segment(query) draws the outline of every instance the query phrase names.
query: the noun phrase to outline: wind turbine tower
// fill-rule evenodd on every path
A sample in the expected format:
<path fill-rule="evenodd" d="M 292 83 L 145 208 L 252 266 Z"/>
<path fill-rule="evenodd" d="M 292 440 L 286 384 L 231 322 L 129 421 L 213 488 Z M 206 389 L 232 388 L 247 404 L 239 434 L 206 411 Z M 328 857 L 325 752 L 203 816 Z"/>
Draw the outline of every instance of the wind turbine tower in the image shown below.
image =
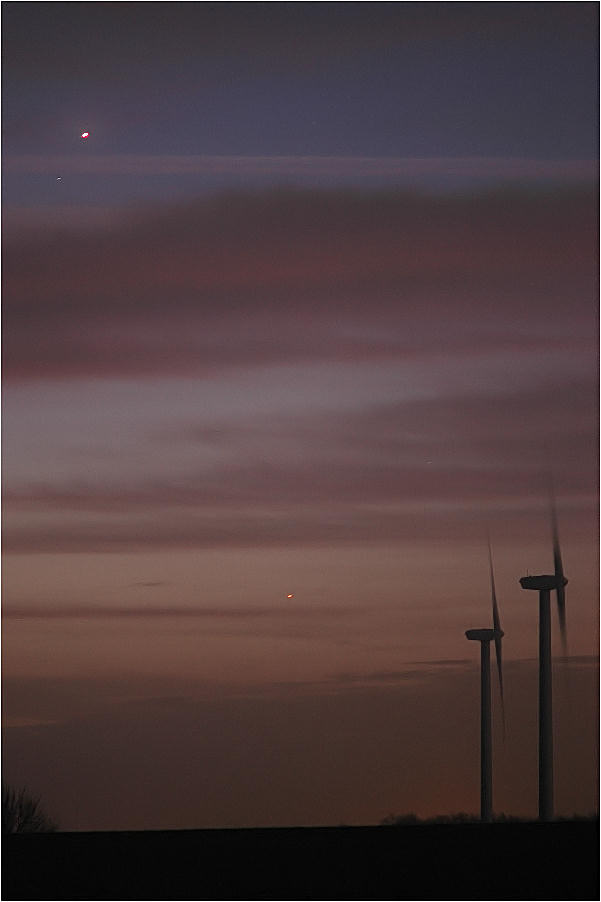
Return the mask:
<path fill-rule="evenodd" d="M 552 704 L 552 665 L 550 597 L 552 590 L 557 593 L 558 614 L 564 655 L 567 650 L 565 607 L 565 587 L 568 581 L 564 574 L 559 543 L 555 506 L 552 500 L 551 513 L 553 540 L 554 575 L 527 576 L 520 579 L 522 589 L 538 591 L 539 595 L 539 820 L 544 821 L 551 821 L 554 815 L 553 790 L 553 727 Z"/>
<path fill-rule="evenodd" d="M 503 700 L 502 659 L 501 641 L 504 634 L 501 628 L 493 573 L 491 549 L 489 543 L 489 555 L 493 618 L 493 629 L 469 629 L 465 634 L 468 640 L 479 641 L 481 649 L 481 821 L 488 823 L 492 821 L 493 811 L 492 776 L 492 714 L 490 664 L 490 642 L 494 641 L 502 705 Z"/>

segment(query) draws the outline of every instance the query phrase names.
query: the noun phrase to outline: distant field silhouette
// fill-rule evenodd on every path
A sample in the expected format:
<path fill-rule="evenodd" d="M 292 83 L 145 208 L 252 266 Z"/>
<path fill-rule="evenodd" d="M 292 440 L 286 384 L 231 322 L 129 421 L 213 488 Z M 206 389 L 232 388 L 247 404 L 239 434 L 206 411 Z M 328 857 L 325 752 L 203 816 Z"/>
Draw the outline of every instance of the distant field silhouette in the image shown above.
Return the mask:
<path fill-rule="evenodd" d="M 586 900 L 599 898 L 599 820 L 593 819 L 547 823 L 439 824 L 358 827 L 80 833 L 14 835 L 4 838 L 2 895 L 5 899 L 121 899 L 375 899 L 539 899 Z"/>

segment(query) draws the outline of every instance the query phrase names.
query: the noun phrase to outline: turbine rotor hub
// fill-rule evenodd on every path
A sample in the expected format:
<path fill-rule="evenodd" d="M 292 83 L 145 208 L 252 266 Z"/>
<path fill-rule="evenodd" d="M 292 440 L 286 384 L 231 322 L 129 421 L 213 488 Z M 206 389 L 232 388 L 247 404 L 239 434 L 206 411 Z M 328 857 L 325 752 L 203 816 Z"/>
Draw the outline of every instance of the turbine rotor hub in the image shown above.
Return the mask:
<path fill-rule="evenodd" d="M 539 591 L 553 591 L 566 585 L 568 581 L 566 577 L 562 575 L 549 574 L 521 577 L 520 584 L 523 589 Z"/>
<path fill-rule="evenodd" d="M 496 638 L 501 638 L 505 633 L 501 630 L 489 629 L 471 629 L 466 631 L 465 635 L 469 640 L 482 641 L 492 641 Z"/>

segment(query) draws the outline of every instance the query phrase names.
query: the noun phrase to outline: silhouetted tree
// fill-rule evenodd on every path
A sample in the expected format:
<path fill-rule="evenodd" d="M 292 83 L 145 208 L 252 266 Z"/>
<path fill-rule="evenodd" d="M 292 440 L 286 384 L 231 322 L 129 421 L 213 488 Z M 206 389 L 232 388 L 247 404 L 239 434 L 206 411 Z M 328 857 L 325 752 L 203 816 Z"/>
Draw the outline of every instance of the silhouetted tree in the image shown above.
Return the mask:
<path fill-rule="evenodd" d="M 390 814 L 380 821 L 380 825 L 387 826 L 414 825 L 422 822 L 415 813 L 412 812 L 401 815 Z"/>
<path fill-rule="evenodd" d="M 2 833 L 27 833 L 54 832 L 58 827 L 41 807 L 40 799 L 31 795 L 25 787 L 17 790 L 12 787 L 2 784 Z"/>
<path fill-rule="evenodd" d="M 421 825 L 444 824 L 462 824 L 476 822 L 480 821 L 479 817 L 463 812 L 459 812 L 448 815 L 440 815 L 433 817 L 424 819 L 420 818 L 414 813 L 409 813 L 401 815 L 388 814 L 380 823 L 380 825 L 387 826 Z"/>
<path fill-rule="evenodd" d="M 440 815 L 423 819 L 412 813 L 399 815 L 389 814 L 380 821 L 380 825 L 386 826 L 453 824 L 481 823 L 480 816 L 463 812 L 457 812 L 446 815 Z M 498 823 L 507 823 L 530 822 L 530 818 L 508 815 L 504 813 L 499 813 L 493 815 L 493 822 Z M 582 819 L 586 820 L 595 819 L 596 816 L 577 816 L 566 820 Z"/>

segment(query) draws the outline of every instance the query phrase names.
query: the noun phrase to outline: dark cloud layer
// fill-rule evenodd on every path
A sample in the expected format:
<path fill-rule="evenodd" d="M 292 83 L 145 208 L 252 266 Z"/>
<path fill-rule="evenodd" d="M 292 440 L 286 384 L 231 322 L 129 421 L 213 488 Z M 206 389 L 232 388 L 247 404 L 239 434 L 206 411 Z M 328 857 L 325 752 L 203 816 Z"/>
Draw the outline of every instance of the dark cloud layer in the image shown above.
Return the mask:
<path fill-rule="evenodd" d="M 2 613 L 3 618 L 14 620 L 41 619 L 99 619 L 144 618 L 155 619 L 172 618 L 176 619 L 185 618 L 233 621 L 240 620 L 252 621 L 266 618 L 281 619 L 301 619 L 305 616 L 323 618 L 347 618 L 352 615 L 348 608 L 321 605 L 317 611 L 300 612 L 295 605 L 288 607 L 280 606 L 235 608 L 227 607 L 212 608 L 202 607 L 179 607 L 172 605 L 168 607 L 149 606 L 143 607 L 123 606 L 119 607 L 103 606 L 95 607 L 91 605 L 63 607 L 47 607 L 28 608 L 24 607 L 15 608 L 5 607 Z"/>
<path fill-rule="evenodd" d="M 4 50 L 8 72 L 43 78 L 49 75 L 87 80 L 98 77 L 98 70 L 112 82 L 122 71 L 143 73 L 154 62 L 182 71 L 188 58 L 195 55 L 262 60 L 267 71 L 277 60 L 304 66 L 317 65 L 331 57 L 333 46 L 339 59 L 374 50 L 383 53 L 411 41 L 463 36 L 512 37 L 517 29 L 528 36 L 567 37 L 586 39 L 596 20 L 593 5 L 560 3 L 549 5 L 542 16 L 535 4 L 490 4 L 454 3 L 452 9 L 446 3 L 358 3 L 346 4 L 322 3 L 308 11 L 307 4 L 239 3 L 227 4 L 137 3 L 129 8 L 126 4 L 44 3 L 35 4 L 36 29 L 26 29 L 26 19 L 18 5 L 4 7 L 3 23 L 8 36 Z"/>
<path fill-rule="evenodd" d="M 139 215 L 110 232 L 56 233 L 9 243 L 4 265 L 4 372 L 6 380 L 214 373 L 251 366 L 313 360 L 361 361 L 431 352 L 448 353 L 490 348 L 523 349 L 545 345 L 588 350 L 595 319 L 596 263 L 596 210 L 590 193 L 576 192 L 507 192 L 478 197 L 427 197 L 398 194 L 300 191 L 228 195 Z"/>
<path fill-rule="evenodd" d="M 130 515 L 122 520 L 102 518 L 65 524 L 58 516 L 49 529 L 47 520 L 42 526 L 34 522 L 5 529 L 4 550 L 8 553 L 121 553 L 164 549 L 265 548 L 283 549 L 297 546 L 335 548 L 351 545 L 369 546 L 428 541 L 443 544 L 447 549 L 466 541 L 481 542 L 492 520 L 497 531 L 520 541 L 532 541 L 533 536 L 546 537 L 546 528 L 538 508 L 533 512 L 523 500 L 514 509 L 504 510 L 487 496 L 481 503 L 470 507 L 460 503 L 455 510 L 436 505 L 433 510 L 426 507 L 408 511 L 339 506 L 327 512 L 322 504 L 308 510 L 253 511 L 236 513 L 229 516 L 168 514 L 163 513 L 158 523 L 156 513 L 143 516 Z M 596 527 L 592 499 L 588 505 L 566 512 L 575 518 L 570 520 L 571 533 L 584 543 L 588 542 Z"/>

